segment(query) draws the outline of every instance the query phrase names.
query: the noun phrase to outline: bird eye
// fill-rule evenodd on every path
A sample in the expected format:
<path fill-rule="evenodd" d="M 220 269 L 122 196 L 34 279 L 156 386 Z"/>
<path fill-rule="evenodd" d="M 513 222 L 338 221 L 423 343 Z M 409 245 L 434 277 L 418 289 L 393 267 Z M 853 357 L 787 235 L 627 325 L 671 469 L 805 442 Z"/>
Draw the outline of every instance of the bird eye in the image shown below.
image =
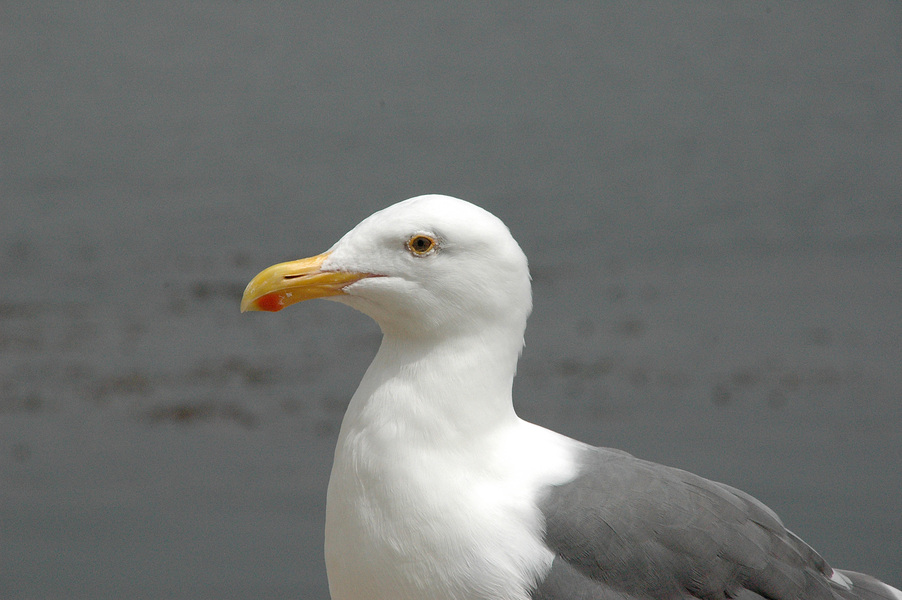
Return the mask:
<path fill-rule="evenodd" d="M 424 256 L 434 251 L 437 246 L 436 240 L 428 235 L 418 234 L 411 237 L 407 242 L 407 247 L 412 254 L 419 256 Z"/>

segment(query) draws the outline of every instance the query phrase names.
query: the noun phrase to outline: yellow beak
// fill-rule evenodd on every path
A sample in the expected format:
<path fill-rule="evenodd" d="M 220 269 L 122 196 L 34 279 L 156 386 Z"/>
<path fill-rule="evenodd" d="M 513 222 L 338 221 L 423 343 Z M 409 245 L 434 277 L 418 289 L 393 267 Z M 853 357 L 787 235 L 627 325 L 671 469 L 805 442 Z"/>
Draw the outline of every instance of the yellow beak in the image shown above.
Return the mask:
<path fill-rule="evenodd" d="M 372 274 L 331 271 L 322 271 L 321 267 L 329 252 L 309 258 L 276 264 L 262 271 L 249 282 L 242 297 L 240 308 L 241 312 L 252 311 L 277 311 L 292 304 L 306 300 L 342 294 L 345 287 Z"/>

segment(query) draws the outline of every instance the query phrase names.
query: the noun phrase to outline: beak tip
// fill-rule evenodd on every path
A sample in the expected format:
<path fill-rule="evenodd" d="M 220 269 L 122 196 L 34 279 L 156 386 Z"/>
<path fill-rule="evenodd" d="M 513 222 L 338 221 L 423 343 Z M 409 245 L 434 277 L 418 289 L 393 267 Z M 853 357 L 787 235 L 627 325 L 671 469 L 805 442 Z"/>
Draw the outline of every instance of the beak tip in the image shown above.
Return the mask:
<path fill-rule="evenodd" d="M 240 305 L 240 311 L 241 313 L 262 311 L 267 309 L 261 306 L 259 298 L 243 298 Z"/>

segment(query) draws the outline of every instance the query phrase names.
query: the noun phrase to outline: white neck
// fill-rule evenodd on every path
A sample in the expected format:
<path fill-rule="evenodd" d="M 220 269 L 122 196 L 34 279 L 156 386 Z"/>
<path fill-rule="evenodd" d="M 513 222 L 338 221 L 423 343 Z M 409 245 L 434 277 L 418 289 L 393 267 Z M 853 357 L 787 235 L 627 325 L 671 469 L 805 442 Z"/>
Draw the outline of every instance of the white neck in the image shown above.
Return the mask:
<path fill-rule="evenodd" d="M 326 554 L 332 597 L 336 600 L 473 600 L 487 596 L 507 600 L 525 600 L 534 576 L 548 569 L 554 556 L 541 542 L 541 516 L 534 505 L 538 489 L 570 478 L 575 470 L 573 442 L 516 418 L 511 401 L 511 385 L 522 340 L 496 332 L 446 338 L 436 343 L 386 336 L 347 411 L 338 441 L 327 501 Z"/>
<path fill-rule="evenodd" d="M 413 340 L 386 335 L 374 360 L 363 379 L 349 406 L 343 427 L 390 427 L 397 443 L 427 443 L 456 445 L 479 438 L 488 430 L 516 419 L 512 404 L 511 388 L 522 340 L 487 332 L 479 335 L 464 335 L 439 340 Z"/>

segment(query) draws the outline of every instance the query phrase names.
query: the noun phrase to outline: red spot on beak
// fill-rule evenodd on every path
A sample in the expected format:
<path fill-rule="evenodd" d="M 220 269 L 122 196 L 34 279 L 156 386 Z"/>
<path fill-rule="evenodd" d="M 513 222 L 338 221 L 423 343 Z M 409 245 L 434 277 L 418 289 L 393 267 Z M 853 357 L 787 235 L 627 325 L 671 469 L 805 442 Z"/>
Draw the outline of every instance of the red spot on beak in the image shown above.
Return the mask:
<path fill-rule="evenodd" d="M 270 293 L 262 296 L 253 302 L 261 311 L 275 312 L 281 310 L 284 306 L 281 295 L 278 293 Z"/>

